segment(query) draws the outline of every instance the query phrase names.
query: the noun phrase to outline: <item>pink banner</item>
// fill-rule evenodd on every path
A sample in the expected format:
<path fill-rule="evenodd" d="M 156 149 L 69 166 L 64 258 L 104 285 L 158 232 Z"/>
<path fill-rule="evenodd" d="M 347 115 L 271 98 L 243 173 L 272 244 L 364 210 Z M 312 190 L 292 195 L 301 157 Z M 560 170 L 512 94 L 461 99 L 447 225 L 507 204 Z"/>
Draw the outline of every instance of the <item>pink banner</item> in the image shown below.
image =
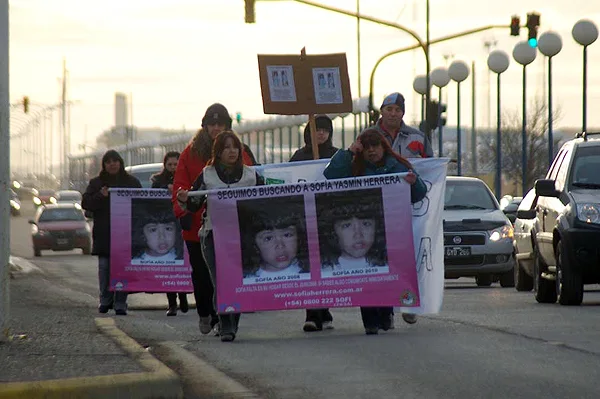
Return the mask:
<path fill-rule="evenodd" d="M 398 174 L 282 185 L 272 185 L 215 191 L 209 195 L 217 264 L 217 288 L 219 312 L 233 312 L 330 307 L 389 306 L 416 307 L 420 304 L 411 219 L 410 186 Z"/>
<path fill-rule="evenodd" d="M 157 189 L 110 189 L 111 211 L 111 228 L 110 289 L 131 292 L 192 292 L 191 270 L 185 245 L 181 235 L 181 229 L 174 215 L 170 195 L 167 190 Z"/>

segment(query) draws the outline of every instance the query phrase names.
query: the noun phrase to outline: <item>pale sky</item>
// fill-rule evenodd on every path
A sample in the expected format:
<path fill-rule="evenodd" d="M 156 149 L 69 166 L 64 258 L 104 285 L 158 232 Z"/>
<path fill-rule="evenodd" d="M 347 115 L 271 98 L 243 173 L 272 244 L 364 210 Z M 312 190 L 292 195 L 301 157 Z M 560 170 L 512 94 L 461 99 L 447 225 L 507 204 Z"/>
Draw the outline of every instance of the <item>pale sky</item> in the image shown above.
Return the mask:
<path fill-rule="evenodd" d="M 69 98 L 78 102 L 71 111 L 72 151 L 84 141 L 92 145 L 97 135 L 114 124 L 114 93 L 118 91 L 133 95 L 133 121 L 136 126 L 197 129 L 207 106 L 216 101 L 226 104 L 232 116 L 239 110 L 245 119 L 264 119 L 258 73 L 257 54 L 296 54 L 305 46 L 309 54 L 346 52 L 353 96 L 358 98 L 356 19 L 291 1 L 257 0 L 255 24 L 244 24 L 244 0 L 11 0 L 10 5 L 10 33 L 11 103 L 27 95 L 35 103 L 53 104 L 59 102 L 62 60 L 65 56 L 70 76 Z M 540 34 L 551 29 L 563 36 L 563 50 L 553 59 L 554 101 L 563 114 L 558 126 L 581 127 L 582 101 L 582 47 L 572 39 L 571 28 L 580 18 L 588 18 L 600 25 L 600 2 L 585 0 L 510 0 L 498 1 L 476 0 L 431 0 L 431 39 L 489 24 L 509 24 L 511 15 L 519 14 L 524 25 L 527 12 L 541 12 Z M 487 55 L 483 41 L 497 39 L 497 47 L 511 55 L 515 43 L 527 39 L 527 30 L 522 28 L 520 38 L 511 37 L 507 27 L 432 46 L 432 68 L 445 65 L 444 55 L 449 54 L 468 63 L 476 62 L 479 125 L 487 124 Z M 412 84 L 415 75 L 425 73 L 423 52 L 408 52 L 388 58 L 381 64 L 375 76 L 375 97 L 377 105 L 386 93 L 399 90 L 407 97 L 407 117 L 411 121 L 419 112 Z M 410 36 L 393 28 L 361 22 L 362 96 L 368 95 L 369 76 L 377 58 L 388 52 L 415 43 Z M 361 13 L 407 26 L 425 38 L 425 0 L 360 0 Z M 588 47 L 588 126 L 600 126 L 600 70 L 600 45 L 599 41 Z M 511 58 L 511 65 L 503 77 L 503 108 L 518 109 L 521 105 L 521 67 Z M 542 92 L 544 58 L 538 53 L 538 59 L 528 67 L 528 90 L 531 100 Z M 456 124 L 456 83 L 448 85 L 448 125 Z M 462 119 L 470 124 L 471 78 L 463 84 Z M 313 0 L 334 7 L 356 11 L 356 0 Z M 492 106 L 495 110 L 495 75 L 492 81 Z"/>

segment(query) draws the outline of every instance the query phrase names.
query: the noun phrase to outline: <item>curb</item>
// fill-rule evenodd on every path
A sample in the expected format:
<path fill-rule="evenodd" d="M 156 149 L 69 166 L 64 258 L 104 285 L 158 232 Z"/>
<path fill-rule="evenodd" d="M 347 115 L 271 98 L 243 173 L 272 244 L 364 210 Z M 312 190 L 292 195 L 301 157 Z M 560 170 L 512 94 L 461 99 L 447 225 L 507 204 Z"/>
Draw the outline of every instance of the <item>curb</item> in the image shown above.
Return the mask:
<path fill-rule="evenodd" d="M 35 272 L 43 273 L 41 269 L 33 264 L 29 260 L 19 257 L 10 255 L 9 258 L 9 273 L 11 277 L 15 274 L 25 274 Z"/>
<path fill-rule="evenodd" d="M 179 399 L 183 398 L 183 393 L 179 378 L 175 373 L 155 358 L 135 341 L 117 328 L 113 319 L 105 318 L 96 318 L 95 323 L 100 331 L 111 338 L 132 358 L 148 372 L 119 374 L 111 375 L 38 381 L 7 383 L 0 384 L 0 398 L 16 398 L 40 399 L 79 398 L 97 399 L 108 398 L 170 398 Z"/>

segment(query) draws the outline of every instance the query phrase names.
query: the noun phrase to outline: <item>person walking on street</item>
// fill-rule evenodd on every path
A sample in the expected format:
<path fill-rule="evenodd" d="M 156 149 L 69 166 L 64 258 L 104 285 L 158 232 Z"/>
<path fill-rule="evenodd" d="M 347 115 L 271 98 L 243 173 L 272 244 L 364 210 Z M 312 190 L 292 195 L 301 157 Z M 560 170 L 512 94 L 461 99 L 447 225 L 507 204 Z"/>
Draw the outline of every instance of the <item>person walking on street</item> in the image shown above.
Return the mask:
<path fill-rule="evenodd" d="M 190 191 L 205 190 L 212 190 L 220 188 L 231 188 L 253 186 L 264 184 L 261 176 L 251 168 L 242 163 L 243 147 L 240 140 L 233 131 L 228 130 L 218 134 L 215 138 L 212 157 L 208 160 L 207 165 L 193 183 Z M 217 276 L 214 241 L 212 230 L 212 216 L 210 210 L 206 203 L 206 196 L 200 197 L 188 197 L 188 191 L 184 189 L 179 189 L 176 195 L 180 207 L 194 213 L 205 208 L 204 220 L 199 232 L 204 258 L 210 270 L 210 275 L 214 288 L 214 309 L 217 309 Z M 240 313 L 221 313 L 219 317 L 220 336 L 222 342 L 230 342 L 235 339 L 238 329 Z"/>
<path fill-rule="evenodd" d="M 411 186 L 411 202 L 415 203 L 423 199 L 427 191 L 426 185 L 416 173 L 408 160 L 392 150 L 388 142 L 377 129 L 368 129 L 361 133 L 355 142 L 346 150 L 340 150 L 332 157 L 330 162 L 325 169 L 324 174 L 327 179 L 336 179 L 357 176 L 365 176 L 409 172 L 404 178 Z M 366 335 L 377 334 L 379 329 L 387 330 L 392 328 L 393 322 L 393 307 L 361 307 L 361 313 Z"/>
<path fill-rule="evenodd" d="M 327 115 L 317 115 L 315 119 L 316 129 L 316 137 L 318 145 L 319 155 L 319 159 L 330 158 L 339 150 L 332 145 L 333 125 L 332 121 Z M 320 331 L 326 329 L 333 329 L 333 317 L 328 308 L 320 309 L 307 309 L 305 321 L 302 329 L 306 332 Z M 299 161 L 314 160 L 313 153 L 310 127 L 307 122 L 304 132 L 304 138 L 305 146 L 297 150 L 289 160 L 290 162 Z"/>
<path fill-rule="evenodd" d="M 180 155 L 180 153 L 176 151 L 170 151 L 165 154 L 163 161 L 163 170 L 151 177 L 152 187 L 153 188 L 167 189 L 172 195 L 174 172 L 175 172 Z M 166 313 L 167 316 L 177 316 L 177 296 L 179 296 L 179 307 L 182 313 L 187 313 L 189 306 L 187 299 L 187 294 L 184 292 L 167 292 L 168 305 L 168 309 Z"/>
<path fill-rule="evenodd" d="M 208 107 L 202 120 L 202 126 L 181 154 L 174 177 L 172 202 L 176 216 L 179 220 L 182 228 L 182 235 L 188 250 L 190 264 L 192 268 L 192 279 L 197 312 L 199 316 L 199 329 L 202 334 L 208 334 L 218 322 L 218 317 L 213 304 L 214 287 L 211 280 L 210 273 L 203 256 L 198 233 L 202 224 L 202 212 L 192 213 L 181 207 L 177 199 L 177 192 L 181 190 L 189 190 L 206 165 L 212 154 L 213 143 L 216 136 L 223 131 L 231 129 L 232 120 L 225 106 L 219 103 L 215 103 Z M 246 165 L 255 165 L 256 161 L 248 146 L 243 145 L 242 162 Z"/>
<path fill-rule="evenodd" d="M 102 156 L 102 169 L 98 176 L 90 180 L 85 192 L 82 197 L 82 208 L 93 213 L 93 244 L 92 255 L 98 255 L 99 297 L 98 313 L 106 313 L 113 307 L 117 315 L 127 315 L 127 292 L 119 291 L 113 292 L 109 291 L 110 285 L 110 241 L 111 237 L 109 188 L 141 188 L 142 186 L 139 180 L 125 171 L 124 160 L 116 150 L 109 150 Z"/>

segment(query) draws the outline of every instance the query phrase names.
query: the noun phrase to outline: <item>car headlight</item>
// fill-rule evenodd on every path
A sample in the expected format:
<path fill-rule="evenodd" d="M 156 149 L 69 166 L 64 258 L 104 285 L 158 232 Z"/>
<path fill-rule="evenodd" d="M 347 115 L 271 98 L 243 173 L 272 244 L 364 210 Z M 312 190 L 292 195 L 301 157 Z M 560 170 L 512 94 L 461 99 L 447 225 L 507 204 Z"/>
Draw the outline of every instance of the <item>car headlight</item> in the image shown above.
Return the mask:
<path fill-rule="evenodd" d="M 20 210 L 21 207 L 20 204 L 13 200 L 10 200 L 10 205 L 16 210 Z"/>
<path fill-rule="evenodd" d="M 49 200 L 50 203 L 55 204 L 57 203 L 57 201 L 55 197 L 50 197 Z"/>
<path fill-rule="evenodd" d="M 577 204 L 577 218 L 581 221 L 587 223 L 600 224 L 600 204 L 594 203 L 586 203 L 582 204 Z"/>
<path fill-rule="evenodd" d="M 41 201 L 38 197 L 34 197 L 33 200 L 34 204 L 37 205 L 41 205 L 42 202 Z"/>
<path fill-rule="evenodd" d="M 494 241 L 498 241 L 502 239 L 513 239 L 514 233 L 513 227 L 509 225 L 505 225 L 501 227 L 490 231 L 490 240 L 496 242 Z"/>

